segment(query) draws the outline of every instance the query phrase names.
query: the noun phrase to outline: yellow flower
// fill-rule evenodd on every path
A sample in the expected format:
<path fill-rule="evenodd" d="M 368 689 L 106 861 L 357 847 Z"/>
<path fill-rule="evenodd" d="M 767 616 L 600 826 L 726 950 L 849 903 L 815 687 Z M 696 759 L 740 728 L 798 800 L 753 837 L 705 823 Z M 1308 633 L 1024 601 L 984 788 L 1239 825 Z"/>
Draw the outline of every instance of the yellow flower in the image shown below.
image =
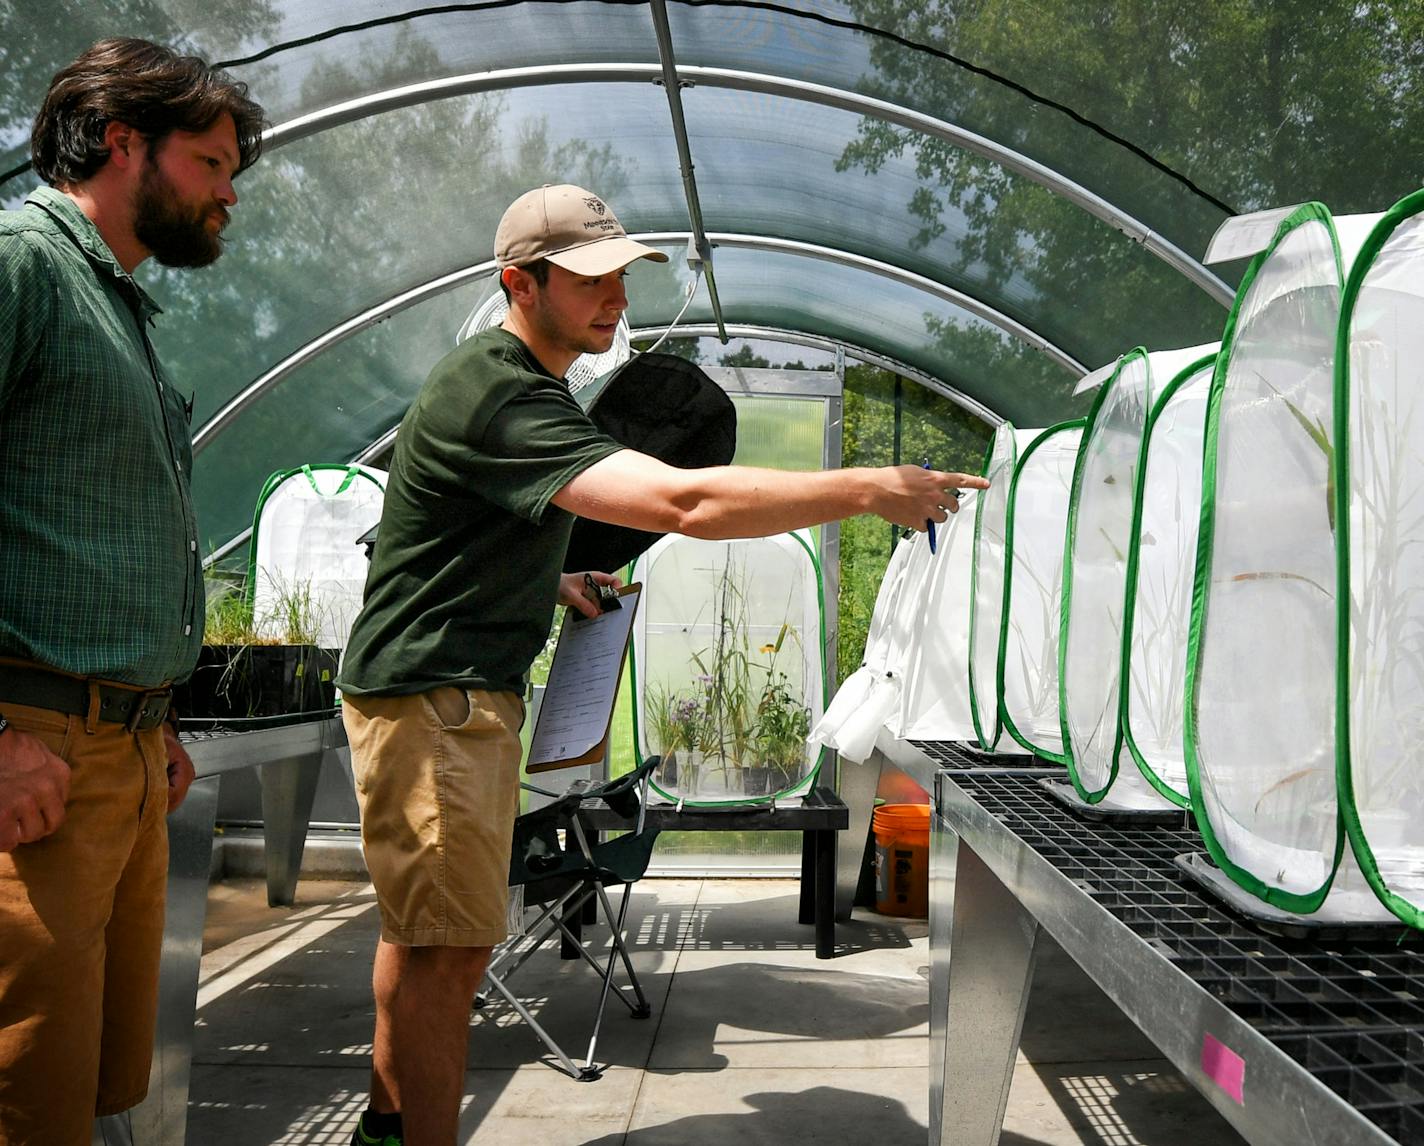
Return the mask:
<path fill-rule="evenodd" d="M 759 651 L 764 654 L 769 653 L 775 653 L 775 644 L 766 644 L 761 646 Z"/>

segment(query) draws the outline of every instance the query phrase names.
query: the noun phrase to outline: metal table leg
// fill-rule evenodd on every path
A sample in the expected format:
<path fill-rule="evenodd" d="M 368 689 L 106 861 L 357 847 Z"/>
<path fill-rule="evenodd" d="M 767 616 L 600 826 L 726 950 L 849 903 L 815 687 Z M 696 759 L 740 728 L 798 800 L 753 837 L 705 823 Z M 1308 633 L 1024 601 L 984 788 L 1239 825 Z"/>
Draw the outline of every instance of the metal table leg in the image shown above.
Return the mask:
<path fill-rule="evenodd" d="M 259 765 L 258 769 L 261 790 L 266 868 L 269 906 L 289 906 L 293 904 L 311 815 L 325 753 L 332 748 Z"/>
<path fill-rule="evenodd" d="M 937 813 L 933 816 L 930 845 L 929 898 L 930 992 L 929 1103 L 929 1143 L 937 1144 L 941 1141 L 943 1105 L 947 1085 L 953 1085 L 947 1077 L 947 1032 L 949 1009 L 950 960 L 956 864 L 959 838 Z"/>
<path fill-rule="evenodd" d="M 943 1010 L 945 1017 L 941 1102 L 931 1109 L 931 1145 L 937 1146 L 997 1146 L 1000 1135 L 1033 974 L 1039 924 L 965 843 L 956 844 L 951 932 L 952 955 Z M 934 1089 L 934 1045 L 932 1040 L 931 1085 Z"/>
<path fill-rule="evenodd" d="M 220 777 L 214 776 L 194 782 L 181 808 L 168 819 L 170 854 L 165 929 L 160 970 L 158 1022 L 148 1097 L 139 1105 L 126 1113 L 97 1120 L 94 1141 L 115 1145 L 132 1142 L 141 1146 L 182 1146 L 185 1137 L 198 981 Z"/>
<path fill-rule="evenodd" d="M 849 920 L 859 879 L 863 850 L 870 828 L 881 771 L 885 758 L 877 748 L 863 764 L 841 758 L 838 793 L 849 809 L 849 821 L 847 829 L 847 846 L 839 849 L 836 877 L 836 920 Z"/>
<path fill-rule="evenodd" d="M 835 912 L 837 832 L 833 830 L 823 830 L 809 833 L 814 839 L 815 859 L 815 913 L 814 917 L 816 952 L 817 959 L 831 959 L 835 953 Z"/>

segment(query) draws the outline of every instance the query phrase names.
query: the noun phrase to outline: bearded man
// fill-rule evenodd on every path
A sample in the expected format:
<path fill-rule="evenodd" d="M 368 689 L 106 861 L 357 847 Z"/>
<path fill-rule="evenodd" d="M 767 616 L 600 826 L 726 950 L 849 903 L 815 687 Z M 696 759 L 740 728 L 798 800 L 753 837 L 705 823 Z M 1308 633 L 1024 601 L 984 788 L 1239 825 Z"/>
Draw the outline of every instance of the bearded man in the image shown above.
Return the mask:
<path fill-rule="evenodd" d="M 123 1112 L 146 1095 L 154 1033 L 167 866 L 166 814 L 179 806 L 193 777 L 192 764 L 168 722 L 170 685 L 191 673 L 202 638 L 204 591 L 189 482 L 192 456 L 188 408 L 155 355 L 147 329 L 159 309 L 131 276 L 149 256 L 172 267 L 205 267 L 221 254 L 235 176 L 258 158 L 264 114 L 242 85 L 202 62 L 137 39 L 98 42 L 54 77 L 31 134 L 35 170 L 47 182 L 16 211 L 0 213 L 0 1146 L 88 1146 L 95 1116 Z"/>

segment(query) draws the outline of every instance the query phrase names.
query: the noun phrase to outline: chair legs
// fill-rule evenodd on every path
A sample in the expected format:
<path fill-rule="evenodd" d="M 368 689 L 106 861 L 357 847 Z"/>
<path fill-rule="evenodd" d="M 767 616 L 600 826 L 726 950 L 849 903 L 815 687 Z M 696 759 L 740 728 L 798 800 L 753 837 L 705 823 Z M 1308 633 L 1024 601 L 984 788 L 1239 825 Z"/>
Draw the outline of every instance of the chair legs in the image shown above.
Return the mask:
<path fill-rule="evenodd" d="M 627 951 L 624 932 L 632 884 L 622 884 L 622 899 L 615 914 L 605 887 L 595 880 L 575 886 L 546 906 L 531 926 L 521 935 L 512 937 L 496 951 L 485 974 L 485 981 L 507 1001 L 551 1052 L 561 1069 L 579 1081 L 592 1081 L 600 1077 L 604 1069 L 596 1063 L 597 1042 L 610 996 L 620 999 L 636 1020 L 650 1017 L 651 1010 Z M 584 1063 L 580 1066 L 564 1050 L 509 987 L 508 981 L 541 946 L 556 935 L 566 944 L 577 943 L 577 954 L 597 972 L 601 980 L 598 1002 Z M 595 958 L 565 921 L 577 917 L 584 905 L 594 903 L 600 908 L 611 933 L 611 948 L 604 963 Z M 615 984 L 615 977 L 620 961 L 628 981 L 626 985 Z"/>

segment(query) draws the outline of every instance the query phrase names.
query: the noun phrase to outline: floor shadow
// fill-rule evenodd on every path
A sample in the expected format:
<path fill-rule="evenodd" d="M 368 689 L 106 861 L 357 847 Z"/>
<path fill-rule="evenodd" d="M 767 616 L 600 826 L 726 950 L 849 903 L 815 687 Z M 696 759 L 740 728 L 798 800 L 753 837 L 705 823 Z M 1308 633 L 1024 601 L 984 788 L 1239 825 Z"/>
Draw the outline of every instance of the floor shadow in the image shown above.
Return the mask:
<path fill-rule="evenodd" d="M 746 951 L 751 952 L 812 951 L 816 948 L 813 924 L 798 924 L 799 895 L 791 894 L 755 901 L 709 902 L 704 899 L 693 905 L 656 906 L 636 916 L 629 928 L 629 940 L 635 945 L 673 945 L 692 951 Z M 836 956 L 871 950 L 901 950 L 926 933 L 927 924 L 922 920 L 892 918 L 862 912 L 849 921 L 836 922 Z"/>
<path fill-rule="evenodd" d="M 879 1146 L 924 1146 L 927 1127 L 910 1115 L 902 1103 L 871 1094 L 824 1086 L 793 1092 L 766 1091 L 745 1096 L 742 1101 L 754 1108 L 746 1112 L 691 1115 L 655 1126 L 646 1126 L 589 1140 L 584 1146 L 705 1146 L 734 1142 L 741 1146 L 775 1146 L 808 1141 L 841 1142 L 869 1141 Z M 1037 1140 L 1010 1133 L 1000 1139 L 1001 1146 L 1046 1146 Z"/>

